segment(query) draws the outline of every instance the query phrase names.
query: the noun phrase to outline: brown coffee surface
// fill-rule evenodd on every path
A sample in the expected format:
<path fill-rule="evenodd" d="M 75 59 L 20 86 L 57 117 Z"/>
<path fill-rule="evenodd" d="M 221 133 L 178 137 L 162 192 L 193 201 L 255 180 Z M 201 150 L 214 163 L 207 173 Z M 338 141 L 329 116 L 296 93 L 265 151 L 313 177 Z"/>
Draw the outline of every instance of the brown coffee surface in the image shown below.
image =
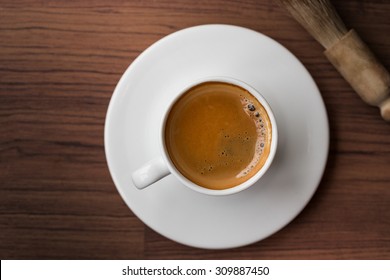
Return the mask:
<path fill-rule="evenodd" d="M 205 188 L 220 190 L 236 186 L 246 181 L 259 171 L 266 161 L 270 151 L 272 129 L 270 119 L 263 106 L 245 89 L 228 83 L 220 82 L 206 82 L 189 89 L 173 106 L 168 116 L 165 131 L 165 144 L 169 155 L 177 170 L 191 181 Z"/>

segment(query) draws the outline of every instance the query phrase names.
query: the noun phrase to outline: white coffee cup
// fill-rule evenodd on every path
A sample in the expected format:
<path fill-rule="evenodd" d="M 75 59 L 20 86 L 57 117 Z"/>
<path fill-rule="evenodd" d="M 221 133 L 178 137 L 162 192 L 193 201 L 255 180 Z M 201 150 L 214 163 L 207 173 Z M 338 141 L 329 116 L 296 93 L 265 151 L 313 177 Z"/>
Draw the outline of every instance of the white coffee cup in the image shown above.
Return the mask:
<path fill-rule="evenodd" d="M 207 77 L 190 83 L 178 93 L 177 97 L 173 100 L 165 111 L 160 127 L 160 131 L 158 140 L 160 149 L 160 156 L 151 160 L 132 173 L 132 179 L 135 186 L 139 189 L 143 189 L 149 186 L 168 175 L 171 174 L 177 178 L 183 185 L 193 190 L 204 194 L 213 195 L 226 195 L 236 193 L 246 189 L 251 186 L 263 176 L 270 166 L 274 158 L 277 149 L 278 135 L 276 123 L 274 115 L 269 105 L 262 95 L 259 92 L 249 85 L 239 80 L 228 77 Z M 221 190 L 209 189 L 196 184 L 188 179 L 179 172 L 171 160 L 166 148 L 165 141 L 165 127 L 168 115 L 172 107 L 181 96 L 190 89 L 195 86 L 207 82 L 222 82 L 232 84 L 243 88 L 253 95 L 262 105 L 265 109 L 271 122 L 272 130 L 271 145 L 269 154 L 264 164 L 257 173 L 244 182 L 236 186 Z"/>

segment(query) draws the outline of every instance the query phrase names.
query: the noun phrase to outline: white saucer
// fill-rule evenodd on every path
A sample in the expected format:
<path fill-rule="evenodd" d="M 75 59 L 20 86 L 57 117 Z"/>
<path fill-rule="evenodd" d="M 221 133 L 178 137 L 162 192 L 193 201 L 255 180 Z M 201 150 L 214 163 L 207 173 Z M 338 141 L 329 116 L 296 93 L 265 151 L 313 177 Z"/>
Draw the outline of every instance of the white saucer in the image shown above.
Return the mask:
<path fill-rule="evenodd" d="M 204 25 L 181 30 L 158 41 L 142 53 L 130 66 L 124 74 L 114 92 L 107 113 L 105 131 L 105 150 L 110 171 L 116 187 L 129 208 L 148 226 L 162 235 L 183 244 L 203 248 L 231 248 L 245 245 L 264 239 L 282 228 L 297 216 L 312 197 L 321 179 L 327 159 L 329 140 L 329 131 L 326 111 L 319 91 L 310 75 L 301 63 L 285 48 L 270 38 L 249 29 L 226 25 Z M 158 143 L 159 123 L 164 110 L 177 92 L 188 82 L 205 76 L 228 76 L 244 81 L 257 89 L 265 97 L 272 108 L 276 118 L 279 134 L 278 150 L 272 165 L 263 178 L 250 188 L 238 194 L 220 197 L 209 196 L 195 192 L 184 186 L 171 175 L 144 190 L 139 190 L 132 184 L 131 173 L 146 162 L 159 154 Z"/>

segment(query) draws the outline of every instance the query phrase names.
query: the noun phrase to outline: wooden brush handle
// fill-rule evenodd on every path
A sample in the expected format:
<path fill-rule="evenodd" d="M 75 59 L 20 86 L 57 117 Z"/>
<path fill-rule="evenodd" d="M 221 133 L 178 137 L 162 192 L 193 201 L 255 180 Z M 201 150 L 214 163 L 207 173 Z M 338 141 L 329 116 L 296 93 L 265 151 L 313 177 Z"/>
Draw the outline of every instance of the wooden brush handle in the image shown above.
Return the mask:
<path fill-rule="evenodd" d="M 382 117 L 387 121 L 390 121 L 390 77 L 389 73 L 375 57 L 365 43 L 360 38 L 354 30 L 350 30 L 347 34 L 336 43 L 327 49 L 324 53 L 328 59 L 348 82 L 364 101 L 369 104 L 380 108 Z"/>

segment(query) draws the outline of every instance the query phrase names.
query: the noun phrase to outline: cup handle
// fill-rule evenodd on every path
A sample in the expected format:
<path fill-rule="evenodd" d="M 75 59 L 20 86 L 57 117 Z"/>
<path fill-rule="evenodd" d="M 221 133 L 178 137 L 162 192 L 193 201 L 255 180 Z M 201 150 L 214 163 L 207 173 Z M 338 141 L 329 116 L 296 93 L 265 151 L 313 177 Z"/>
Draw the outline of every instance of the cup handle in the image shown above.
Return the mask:
<path fill-rule="evenodd" d="M 170 172 L 167 166 L 162 157 L 158 157 L 148 162 L 144 165 L 132 173 L 132 178 L 133 182 L 138 189 L 143 189 L 149 186 L 159 180 L 170 174 Z"/>

